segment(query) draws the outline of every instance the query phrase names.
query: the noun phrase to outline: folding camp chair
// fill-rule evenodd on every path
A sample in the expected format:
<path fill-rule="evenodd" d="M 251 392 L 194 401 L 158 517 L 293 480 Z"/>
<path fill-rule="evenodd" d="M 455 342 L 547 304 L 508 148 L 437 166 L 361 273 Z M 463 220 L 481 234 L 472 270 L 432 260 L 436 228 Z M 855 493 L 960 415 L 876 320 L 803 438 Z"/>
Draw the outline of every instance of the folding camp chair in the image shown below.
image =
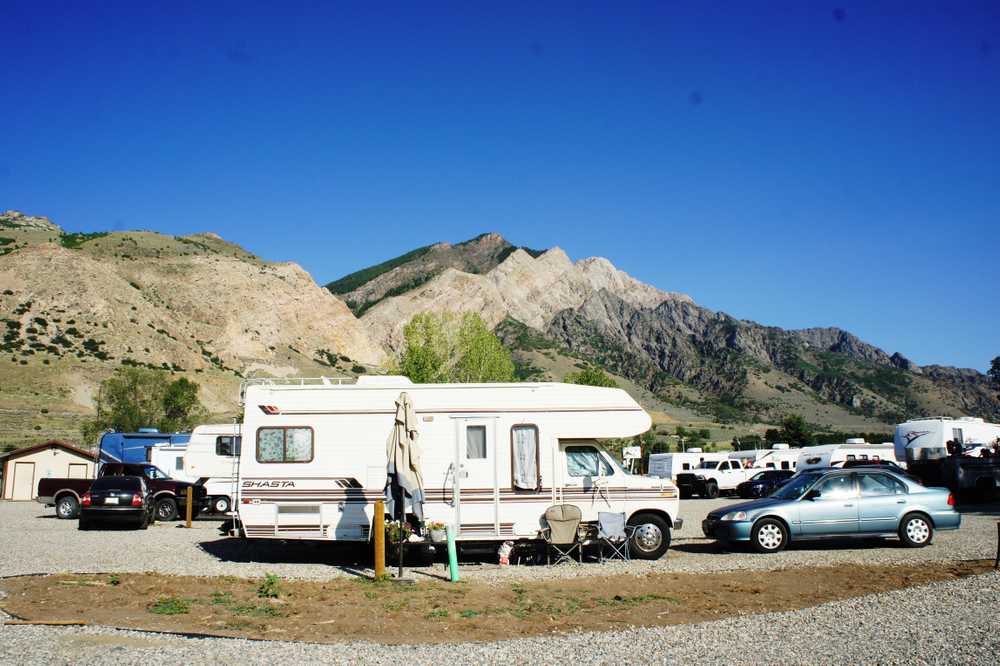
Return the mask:
<path fill-rule="evenodd" d="M 544 516 L 547 527 L 541 531 L 547 544 L 547 555 L 548 563 L 552 564 L 552 550 L 557 553 L 555 564 L 573 561 L 573 553 L 575 552 L 582 563 L 582 550 L 578 535 L 578 530 L 582 517 L 582 512 L 577 506 L 568 504 L 553 505 L 547 509 Z"/>
<path fill-rule="evenodd" d="M 600 559 L 602 563 L 607 560 L 616 559 L 629 560 L 629 540 L 632 529 L 626 523 L 626 513 L 598 512 L 598 537 L 600 541 Z M 606 550 L 611 552 L 605 556 Z"/>

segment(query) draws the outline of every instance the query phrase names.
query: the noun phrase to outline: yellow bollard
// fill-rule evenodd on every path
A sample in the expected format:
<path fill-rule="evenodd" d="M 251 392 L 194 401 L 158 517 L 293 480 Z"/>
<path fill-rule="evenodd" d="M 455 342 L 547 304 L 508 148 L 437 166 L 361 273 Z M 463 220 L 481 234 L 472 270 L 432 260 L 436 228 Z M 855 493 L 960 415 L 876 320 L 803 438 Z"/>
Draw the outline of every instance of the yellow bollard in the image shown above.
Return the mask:
<path fill-rule="evenodd" d="M 385 576 L 385 535 L 384 512 L 384 500 L 380 499 L 375 501 L 373 525 L 374 535 L 374 567 L 375 577 L 378 581 Z"/>
<path fill-rule="evenodd" d="M 186 527 L 190 529 L 192 525 L 193 497 L 193 487 L 188 485 L 186 492 Z"/>

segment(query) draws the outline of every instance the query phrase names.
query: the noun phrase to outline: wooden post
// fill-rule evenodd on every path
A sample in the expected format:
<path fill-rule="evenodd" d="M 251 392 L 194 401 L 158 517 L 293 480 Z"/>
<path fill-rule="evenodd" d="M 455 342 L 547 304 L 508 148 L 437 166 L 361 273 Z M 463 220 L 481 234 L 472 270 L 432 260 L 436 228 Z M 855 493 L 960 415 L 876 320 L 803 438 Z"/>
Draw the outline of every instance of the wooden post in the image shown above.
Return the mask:
<path fill-rule="evenodd" d="M 995 569 L 1000 569 L 1000 522 L 998 522 L 997 525 L 998 540 L 997 543 L 997 554 L 995 562 Z"/>
<path fill-rule="evenodd" d="M 189 485 L 186 490 L 186 528 L 192 528 L 193 495 L 193 487 Z"/>
<path fill-rule="evenodd" d="M 374 575 L 377 580 L 385 576 L 385 534 L 384 511 L 384 500 L 379 499 L 375 501 L 373 522 L 374 538 Z"/>

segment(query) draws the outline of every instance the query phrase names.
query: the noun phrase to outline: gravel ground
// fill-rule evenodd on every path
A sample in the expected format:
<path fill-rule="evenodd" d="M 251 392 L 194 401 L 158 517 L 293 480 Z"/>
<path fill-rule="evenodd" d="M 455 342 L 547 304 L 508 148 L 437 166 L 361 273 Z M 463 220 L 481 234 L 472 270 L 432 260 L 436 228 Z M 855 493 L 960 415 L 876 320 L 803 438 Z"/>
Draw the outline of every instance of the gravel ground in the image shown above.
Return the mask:
<path fill-rule="evenodd" d="M 765 664 L 993 664 L 1000 653 L 1000 634 L 994 628 L 1000 614 L 1000 574 L 992 574 L 836 602 L 798 611 L 747 616 L 701 624 L 509 640 L 503 642 L 413 646 L 384 646 L 358 642 L 330 645 L 221 639 L 192 639 L 94 627 L 74 628 L 0 626 L 0 663 L 53 664 L 84 662 L 91 664 L 292 663 L 387 663 L 429 664 L 452 663 L 559 663 L 571 658 L 575 664 L 646 663 L 694 665 L 728 663 Z"/>
<path fill-rule="evenodd" d="M 299 542 L 261 541 L 253 542 L 225 537 L 219 533 L 220 521 L 198 520 L 190 531 L 177 523 L 156 524 L 145 531 L 78 531 L 76 521 L 56 520 L 52 510 L 35 503 L 0 502 L 0 576 L 34 573 L 85 572 L 155 572 L 179 575 L 228 575 L 257 578 L 270 571 L 283 577 L 319 580 L 360 573 L 351 558 L 330 545 Z M 839 563 L 891 564 L 948 560 L 992 558 L 996 552 L 996 522 L 1000 508 L 964 514 L 961 530 L 936 534 L 934 544 L 924 549 L 904 549 L 897 540 L 794 543 L 784 553 L 763 556 L 746 551 L 724 552 L 713 542 L 700 537 L 700 521 L 710 511 L 734 500 L 691 500 L 681 503 L 685 527 L 675 534 L 669 555 L 656 562 L 639 561 L 545 567 L 499 567 L 495 564 L 464 563 L 461 570 L 463 578 L 491 581 L 546 578 L 563 578 L 615 573 L 682 572 L 706 572 L 745 569 L 768 570 Z M 442 564 L 407 568 L 416 578 L 444 576 Z"/>

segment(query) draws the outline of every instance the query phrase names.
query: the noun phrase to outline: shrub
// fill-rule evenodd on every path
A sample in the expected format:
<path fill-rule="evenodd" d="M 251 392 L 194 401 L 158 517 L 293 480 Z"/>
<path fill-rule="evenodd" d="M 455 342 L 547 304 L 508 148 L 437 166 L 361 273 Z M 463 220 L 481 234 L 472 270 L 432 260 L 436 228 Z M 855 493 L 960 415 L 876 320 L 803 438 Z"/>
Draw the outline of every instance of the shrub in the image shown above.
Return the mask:
<path fill-rule="evenodd" d="M 281 587 L 281 581 L 280 577 L 272 573 L 268 573 L 258 587 L 257 592 L 258 597 L 265 598 L 278 598 L 282 592 Z"/>
<path fill-rule="evenodd" d="M 167 615 L 173 615 L 186 614 L 190 612 L 191 604 L 191 600 L 171 596 L 169 597 L 161 597 L 148 608 L 149 612 L 156 614 Z"/>

